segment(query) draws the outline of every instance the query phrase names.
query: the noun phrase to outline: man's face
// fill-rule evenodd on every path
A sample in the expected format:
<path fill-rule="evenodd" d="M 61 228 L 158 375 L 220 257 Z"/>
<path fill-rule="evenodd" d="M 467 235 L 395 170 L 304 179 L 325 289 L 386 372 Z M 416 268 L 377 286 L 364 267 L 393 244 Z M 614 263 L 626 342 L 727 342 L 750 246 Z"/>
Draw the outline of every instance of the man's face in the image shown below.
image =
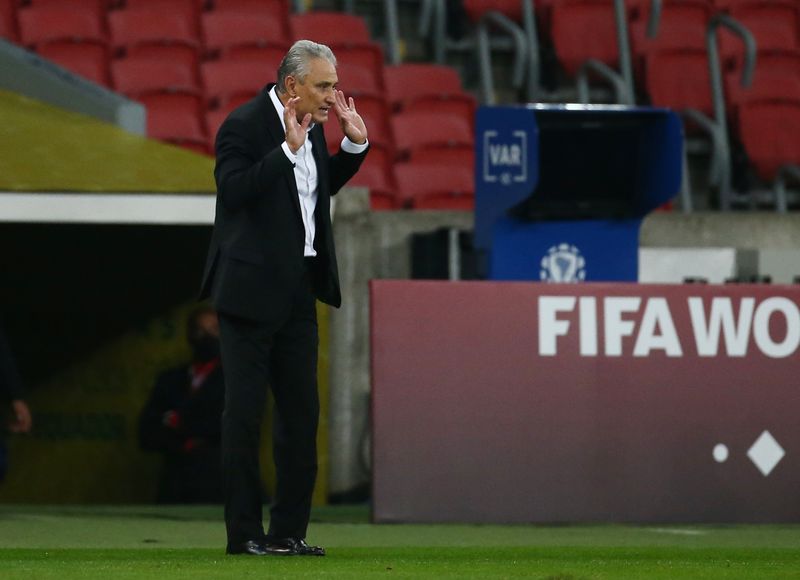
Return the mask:
<path fill-rule="evenodd" d="M 334 92 L 338 79 L 335 67 L 328 60 L 321 58 L 314 58 L 309 63 L 309 72 L 301 82 L 293 77 L 289 77 L 289 85 L 301 99 L 296 106 L 298 122 L 302 122 L 303 117 L 310 112 L 314 123 L 325 123 L 331 115 L 335 100 Z"/>

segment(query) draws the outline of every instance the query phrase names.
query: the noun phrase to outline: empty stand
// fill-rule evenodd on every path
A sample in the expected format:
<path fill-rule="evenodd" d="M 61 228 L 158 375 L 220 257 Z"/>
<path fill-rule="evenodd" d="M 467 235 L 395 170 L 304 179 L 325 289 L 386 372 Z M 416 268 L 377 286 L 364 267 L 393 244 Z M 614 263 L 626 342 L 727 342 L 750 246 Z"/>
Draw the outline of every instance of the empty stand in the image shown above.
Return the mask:
<path fill-rule="evenodd" d="M 255 61 L 260 62 L 266 67 L 264 71 L 265 80 L 275 80 L 278 67 L 286 51 L 284 48 L 246 44 L 239 45 L 237 44 L 225 49 L 221 55 L 221 59 L 235 61 Z"/>
<path fill-rule="evenodd" d="M 195 78 L 199 80 L 199 64 L 200 56 L 198 50 L 193 47 L 182 44 L 163 44 L 159 42 L 148 42 L 133 45 L 126 50 L 124 57 L 131 58 L 161 60 L 165 60 L 178 63 L 193 71 Z"/>
<path fill-rule="evenodd" d="M 364 19 L 355 15 L 337 12 L 316 11 L 299 14 L 293 14 L 290 18 L 291 31 L 293 39 L 313 39 L 318 42 L 328 45 L 344 45 L 371 42 L 370 34 Z"/>
<path fill-rule="evenodd" d="M 184 15 L 175 13 L 162 13 L 158 11 L 141 9 L 137 10 L 121 10 L 111 11 L 108 15 L 112 44 L 118 48 L 126 48 L 137 44 L 144 43 L 180 44 L 197 48 L 199 44 L 199 38 L 195 24 Z"/>
<path fill-rule="evenodd" d="M 574 76 L 585 61 L 593 59 L 611 67 L 618 65 L 619 57 L 616 27 L 614 17 L 613 3 L 609 0 L 563 0 L 553 4 L 552 15 L 552 39 L 557 58 L 569 76 Z"/>
<path fill-rule="evenodd" d="M 444 148 L 442 147 L 437 147 L 417 149 L 411 154 L 410 159 L 413 162 L 422 162 L 450 167 L 456 166 L 474 170 L 475 153 L 473 147 L 465 145 L 456 145 Z"/>
<path fill-rule="evenodd" d="M 779 169 L 784 165 L 790 164 L 800 166 L 800 105 L 800 101 L 754 101 L 742 103 L 738 110 L 739 134 L 750 161 L 759 177 L 767 182 L 776 178 Z"/>
<path fill-rule="evenodd" d="M 95 41 L 104 43 L 106 36 L 101 15 L 91 10 L 77 10 L 73 7 L 66 6 L 48 7 L 32 7 L 21 8 L 17 11 L 19 28 L 19 35 L 21 43 L 28 46 L 33 46 L 44 42 L 68 40 L 74 42 Z"/>
<path fill-rule="evenodd" d="M 710 83 L 708 57 L 704 49 L 665 49 L 651 51 L 646 58 L 646 89 L 653 105 L 667 107 L 679 110 L 688 109 L 696 109 L 710 118 L 714 115 Z"/>
<path fill-rule="evenodd" d="M 85 10 L 89 10 L 99 15 L 114 4 L 114 0 L 27 0 L 15 0 L 16 5 L 29 5 L 39 8 L 43 7 L 47 8 L 51 8 L 55 7 L 60 8 L 66 7 L 79 8 Z"/>
<path fill-rule="evenodd" d="M 377 77 L 372 69 L 343 60 L 337 64 L 338 88 L 344 91 L 348 96 L 352 96 L 356 98 L 362 95 L 378 96 L 382 98 L 383 90 L 383 80 Z"/>
<path fill-rule="evenodd" d="M 370 207 L 374 210 L 388 210 L 398 208 L 397 200 L 396 187 L 394 183 L 393 175 L 378 165 L 370 165 L 365 162 L 356 174 L 347 184 L 351 186 L 355 186 L 368 187 L 370 194 Z"/>
<path fill-rule="evenodd" d="M 515 22 L 522 22 L 523 15 L 522 4 L 519 0 L 463 0 L 463 4 L 464 10 L 467 16 L 473 23 L 477 23 L 488 11 L 499 12 Z"/>
<path fill-rule="evenodd" d="M 392 119 L 392 128 L 398 155 L 403 159 L 421 150 L 438 148 L 445 149 L 457 147 L 472 147 L 474 142 L 473 131 L 468 122 L 460 117 L 412 111 L 395 114 Z"/>
<path fill-rule="evenodd" d="M 404 108 L 420 97 L 463 94 L 463 90 L 460 77 L 454 68 L 442 65 L 410 63 L 385 67 L 384 73 L 386 82 L 387 96 L 391 105 L 398 110 Z"/>
<path fill-rule="evenodd" d="M 289 39 L 285 24 L 285 18 L 268 12 L 250 12 L 216 11 L 204 13 L 202 17 L 203 38 L 206 52 L 222 52 L 234 46 L 241 45 L 249 45 L 259 47 L 275 47 L 285 52 L 289 45 Z"/>
<path fill-rule="evenodd" d="M 178 60 L 130 56 L 130 57 L 113 61 L 112 66 L 112 76 L 115 89 L 124 94 L 132 96 L 155 91 L 172 92 L 185 92 L 197 94 L 201 94 L 200 88 L 194 68 Z"/>
<path fill-rule="evenodd" d="M 202 99 L 197 96 L 185 94 L 151 93 L 139 96 L 137 100 L 143 103 L 147 108 L 147 132 L 149 137 L 155 138 L 193 149 L 204 153 L 208 152 L 208 142 L 204 122 Z"/>
<path fill-rule="evenodd" d="M 705 49 L 707 28 L 712 8 L 710 4 L 704 0 L 674 0 L 663 3 L 655 34 L 652 38 L 647 35 L 651 11 L 650 0 L 644 0 L 635 4 L 631 11 L 630 33 L 632 53 L 640 64 L 645 54 L 654 50 L 677 49 Z"/>
<path fill-rule="evenodd" d="M 201 72 L 206 93 L 206 97 L 220 106 L 224 106 L 234 98 L 250 98 L 260 92 L 263 87 L 269 82 L 274 82 L 277 69 L 279 62 L 268 62 L 255 60 L 221 60 L 204 62 L 201 66 Z"/>
<path fill-rule="evenodd" d="M 469 210 L 474 209 L 474 173 L 472 168 L 466 168 L 455 166 L 447 166 L 425 163 L 402 163 L 395 166 L 395 173 L 398 190 L 398 195 L 402 201 L 418 209 L 448 209 Z"/>
<path fill-rule="evenodd" d="M 795 50 L 800 49 L 800 25 L 797 2 L 773 0 L 765 1 L 736 2 L 729 10 L 731 16 L 746 27 L 754 36 L 759 51 L 774 50 Z M 738 57 L 741 53 L 741 43 L 726 30 L 721 30 L 720 35 L 720 50 L 723 56 L 727 58 Z"/>
<path fill-rule="evenodd" d="M 104 43 L 84 42 L 80 43 L 57 41 L 38 44 L 37 53 L 44 58 L 50 60 L 92 82 L 107 87 L 111 86 L 108 49 Z"/>
<path fill-rule="evenodd" d="M 0 0 L 0 38 L 6 38 L 15 43 L 18 39 L 15 10 L 15 0 Z"/>
<path fill-rule="evenodd" d="M 214 11 L 263 12 L 275 15 L 288 15 L 290 12 L 289 0 L 213 0 L 212 4 Z"/>
<path fill-rule="evenodd" d="M 725 78 L 726 98 L 733 111 L 729 111 L 735 119 L 736 108 L 742 103 L 757 100 L 773 100 L 786 99 L 800 101 L 800 51 L 760 51 L 757 56 L 752 85 L 748 87 L 742 87 L 739 79 L 742 71 L 737 67 L 726 72 Z"/>

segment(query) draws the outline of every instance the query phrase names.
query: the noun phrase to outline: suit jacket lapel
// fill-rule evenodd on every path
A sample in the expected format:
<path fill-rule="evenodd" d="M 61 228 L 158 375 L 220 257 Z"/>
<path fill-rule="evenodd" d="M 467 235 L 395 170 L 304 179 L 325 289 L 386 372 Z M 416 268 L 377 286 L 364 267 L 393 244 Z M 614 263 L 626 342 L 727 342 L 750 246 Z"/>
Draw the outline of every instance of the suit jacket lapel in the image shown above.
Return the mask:
<path fill-rule="evenodd" d="M 265 118 L 264 123 L 267 129 L 267 132 L 272 142 L 269 147 L 267 153 L 275 147 L 279 147 L 285 140 L 285 133 L 281 121 L 269 95 L 269 90 L 275 85 L 268 85 L 262 92 L 263 109 Z M 286 175 L 287 186 L 297 213 L 297 217 L 302 221 L 302 215 L 296 181 L 293 172 Z"/>

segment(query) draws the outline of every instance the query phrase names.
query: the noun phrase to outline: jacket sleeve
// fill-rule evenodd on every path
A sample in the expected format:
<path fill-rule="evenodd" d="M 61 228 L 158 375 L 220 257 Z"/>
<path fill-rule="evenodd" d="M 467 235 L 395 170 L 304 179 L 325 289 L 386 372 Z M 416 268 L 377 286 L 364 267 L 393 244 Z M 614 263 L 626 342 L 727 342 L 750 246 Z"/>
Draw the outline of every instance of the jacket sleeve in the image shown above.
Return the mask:
<path fill-rule="evenodd" d="M 14 400 L 23 399 L 25 394 L 19 374 L 6 336 L 1 327 L 0 329 L 0 399 Z"/>
<path fill-rule="evenodd" d="M 336 195 L 343 186 L 356 174 L 367 154 L 369 150 L 369 146 L 363 153 L 356 154 L 349 153 L 341 150 L 329 159 L 330 175 L 330 192 L 331 196 Z"/>
<path fill-rule="evenodd" d="M 163 424 L 163 415 L 172 408 L 168 397 L 169 379 L 166 374 L 162 374 L 158 378 L 154 387 L 139 417 L 138 431 L 140 447 L 145 451 L 166 452 L 175 452 L 181 450 L 183 443 L 183 437 Z"/>
<path fill-rule="evenodd" d="M 216 158 L 215 176 L 219 200 L 227 209 L 235 211 L 257 200 L 269 190 L 271 184 L 282 175 L 293 170 L 293 165 L 279 146 L 275 148 L 262 158 L 256 156 L 257 148 L 248 138 L 248 128 L 242 119 L 229 118 L 223 124 L 218 133 L 215 146 Z"/>

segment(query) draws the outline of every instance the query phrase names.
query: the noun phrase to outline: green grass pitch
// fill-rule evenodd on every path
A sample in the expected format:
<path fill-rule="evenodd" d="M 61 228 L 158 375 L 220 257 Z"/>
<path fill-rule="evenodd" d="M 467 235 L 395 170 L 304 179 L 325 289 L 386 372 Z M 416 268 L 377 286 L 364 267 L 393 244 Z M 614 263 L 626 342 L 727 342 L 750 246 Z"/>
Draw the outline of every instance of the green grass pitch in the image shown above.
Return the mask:
<path fill-rule="evenodd" d="M 327 558 L 270 557 L 262 558 L 224 556 L 224 529 L 220 506 L 177 507 L 139 506 L 26 506 L 0 505 L 0 576 L 3 580 L 74 579 L 169 579 L 232 578 L 540 578 L 544 579 L 691 578 L 800 578 L 800 525 L 721 526 L 699 525 L 586 525 L 552 526 L 370 525 L 366 508 L 325 508 L 314 511 L 308 540 L 328 548 Z"/>

